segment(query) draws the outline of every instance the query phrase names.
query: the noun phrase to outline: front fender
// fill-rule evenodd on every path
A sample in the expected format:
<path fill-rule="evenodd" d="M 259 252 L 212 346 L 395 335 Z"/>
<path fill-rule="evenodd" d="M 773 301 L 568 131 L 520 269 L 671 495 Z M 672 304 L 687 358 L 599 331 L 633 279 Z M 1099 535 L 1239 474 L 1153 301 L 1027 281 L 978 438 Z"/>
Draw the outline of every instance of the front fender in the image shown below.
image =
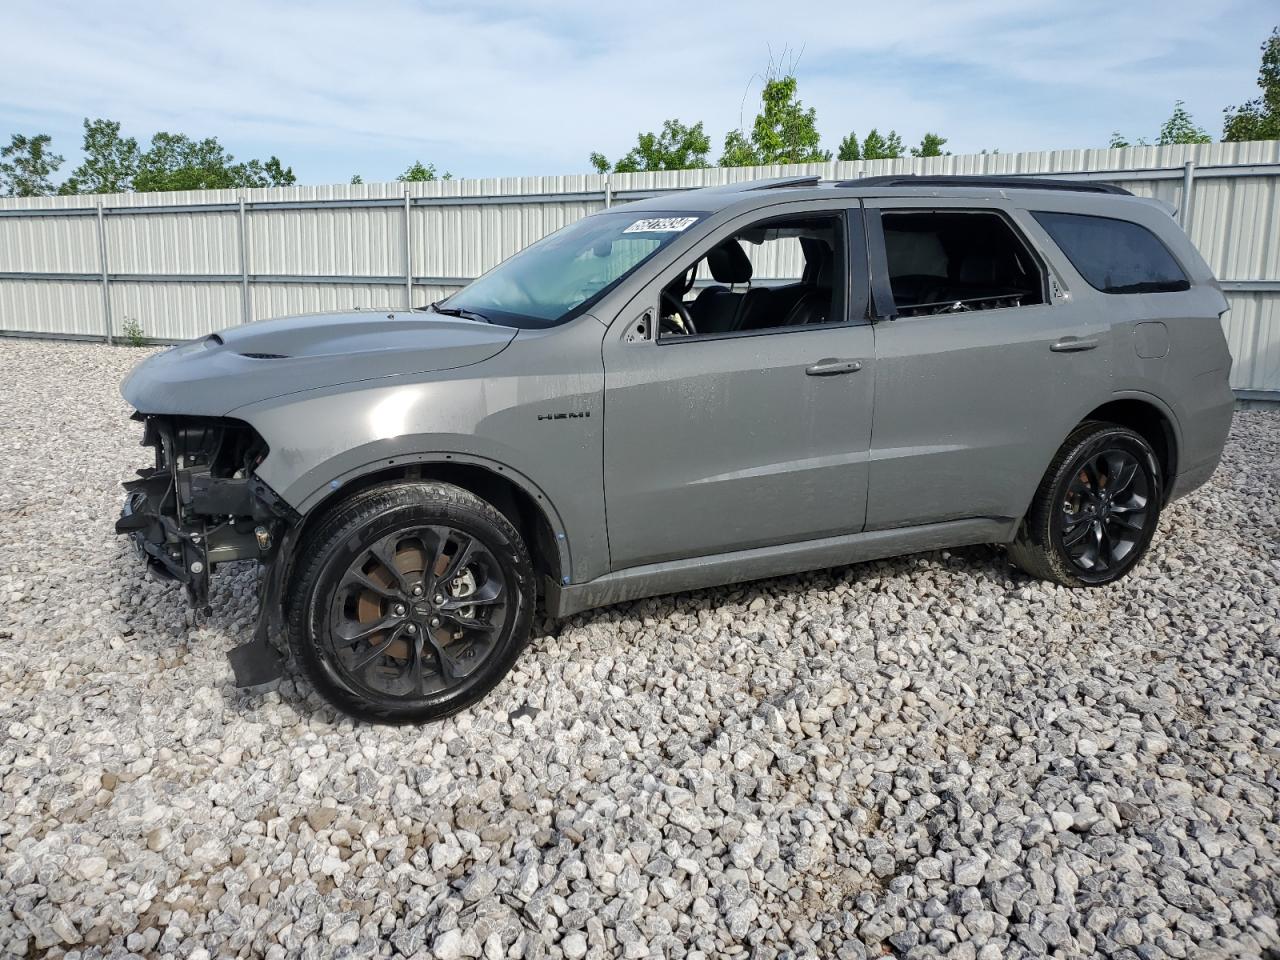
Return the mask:
<path fill-rule="evenodd" d="M 521 350 L 512 349 L 476 367 L 438 373 L 429 378 L 405 377 L 296 394 L 238 408 L 235 417 L 251 424 L 267 443 L 270 452 L 255 472 L 293 508 L 305 514 L 328 495 L 364 475 L 405 464 L 435 462 L 472 464 L 509 478 L 545 508 L 562 550 L 562 572 L 576 582 L 608 572 L 603 483 L 603 373 L 598 351 L 599 325 L 593 321 L 584 330 L 596 339 L 595 349 L 574 350 L 580 331 L 564 330 L 563 335 L 534 338 Z"/>

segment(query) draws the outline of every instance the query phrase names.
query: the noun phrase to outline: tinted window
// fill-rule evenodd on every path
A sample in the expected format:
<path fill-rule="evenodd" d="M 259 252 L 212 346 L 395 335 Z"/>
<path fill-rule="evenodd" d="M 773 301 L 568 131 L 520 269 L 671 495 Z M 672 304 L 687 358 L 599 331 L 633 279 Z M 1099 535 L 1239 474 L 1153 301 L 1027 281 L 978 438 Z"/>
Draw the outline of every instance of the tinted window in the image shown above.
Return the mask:
<path fill-rule="evenodd" d="M 1188 289 L 1190 285 L 1184 272 L 1164 244 L 1145 227 L 1128 221 L 1094 216 L 1053 212 L 1034 212 L 1033 215 L 1084 278 L 1096 289 L 1114 294 L 1179 291 Z"/>
<path fill-rule="evenodd" d="M 883 211 L 881 217 L 889 280 L 899 316 L 937 315 L 1030 305 L 1043 302 L 1041 274 L 1026 247 L 1003 218 L 993 213 L 953 211 Z"/>

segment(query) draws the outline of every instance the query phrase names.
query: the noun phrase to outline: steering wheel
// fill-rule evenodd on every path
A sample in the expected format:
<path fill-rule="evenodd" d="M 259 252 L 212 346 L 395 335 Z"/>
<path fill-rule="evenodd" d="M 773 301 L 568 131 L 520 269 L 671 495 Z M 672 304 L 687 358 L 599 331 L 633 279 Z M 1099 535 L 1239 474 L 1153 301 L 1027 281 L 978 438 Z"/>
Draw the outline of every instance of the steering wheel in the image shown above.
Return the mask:
<path fill-rule="evenodd" d="M 684 328 L 683 332 L 687 335 L 696 335 L 697 331 L 690 311 L 683 301 L 668 290 L 663 290 L 660 297 L 661 302 L 670 307 L 674 313 L 680 317 L 680 325 Z"/>

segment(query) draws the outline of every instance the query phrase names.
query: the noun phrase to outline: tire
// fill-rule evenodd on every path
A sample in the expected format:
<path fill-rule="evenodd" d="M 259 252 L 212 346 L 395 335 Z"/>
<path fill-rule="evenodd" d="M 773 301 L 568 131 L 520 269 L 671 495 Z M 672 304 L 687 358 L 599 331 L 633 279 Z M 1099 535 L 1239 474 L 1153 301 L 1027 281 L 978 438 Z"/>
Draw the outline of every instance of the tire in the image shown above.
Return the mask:
<path fill-rule="evenodd" d="M 288 636 L 291 651 L 315 689 L 338 710 L 363 721 L 391 724 L 422 723 L 442 719 L 478 701 L 505 676 L 528 640 L 535 601 L 533 568 L 525 544 L 509 520 L 494 507 L 465 490 L 446 483 L 405 481 L 379 486 L 356 494 L 324 517 L 299 545 L 287 602 Z"/>
<path fill-rule="evenodd" d="M 1030 575 L 1072 587 L 1099 587 L 1115 582 L 1132 570 L 1148 549 L 1158 523 L 1163 497 L 1162 473 L 1158 457 L 1147 440 L 1129 428 L 1109 423 L 1086 422 L 1073 431 L 1054 457 L 1012 544 L 1007 548 L 1010 560 Z"/>

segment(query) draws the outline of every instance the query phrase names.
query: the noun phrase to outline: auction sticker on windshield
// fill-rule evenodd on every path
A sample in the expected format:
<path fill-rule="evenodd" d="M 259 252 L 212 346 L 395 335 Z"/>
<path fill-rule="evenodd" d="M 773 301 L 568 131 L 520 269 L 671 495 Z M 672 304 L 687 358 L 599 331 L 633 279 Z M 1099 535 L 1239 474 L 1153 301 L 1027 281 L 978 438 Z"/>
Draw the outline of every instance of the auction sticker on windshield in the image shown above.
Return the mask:
<path fill-rule="evenodd" d="M 665 218 L 654 218 L 637 220 L 622 232 L 626 233 L 647 232 L 680 232 L 697 222 L 698 217 L 667 217 Z"/>

